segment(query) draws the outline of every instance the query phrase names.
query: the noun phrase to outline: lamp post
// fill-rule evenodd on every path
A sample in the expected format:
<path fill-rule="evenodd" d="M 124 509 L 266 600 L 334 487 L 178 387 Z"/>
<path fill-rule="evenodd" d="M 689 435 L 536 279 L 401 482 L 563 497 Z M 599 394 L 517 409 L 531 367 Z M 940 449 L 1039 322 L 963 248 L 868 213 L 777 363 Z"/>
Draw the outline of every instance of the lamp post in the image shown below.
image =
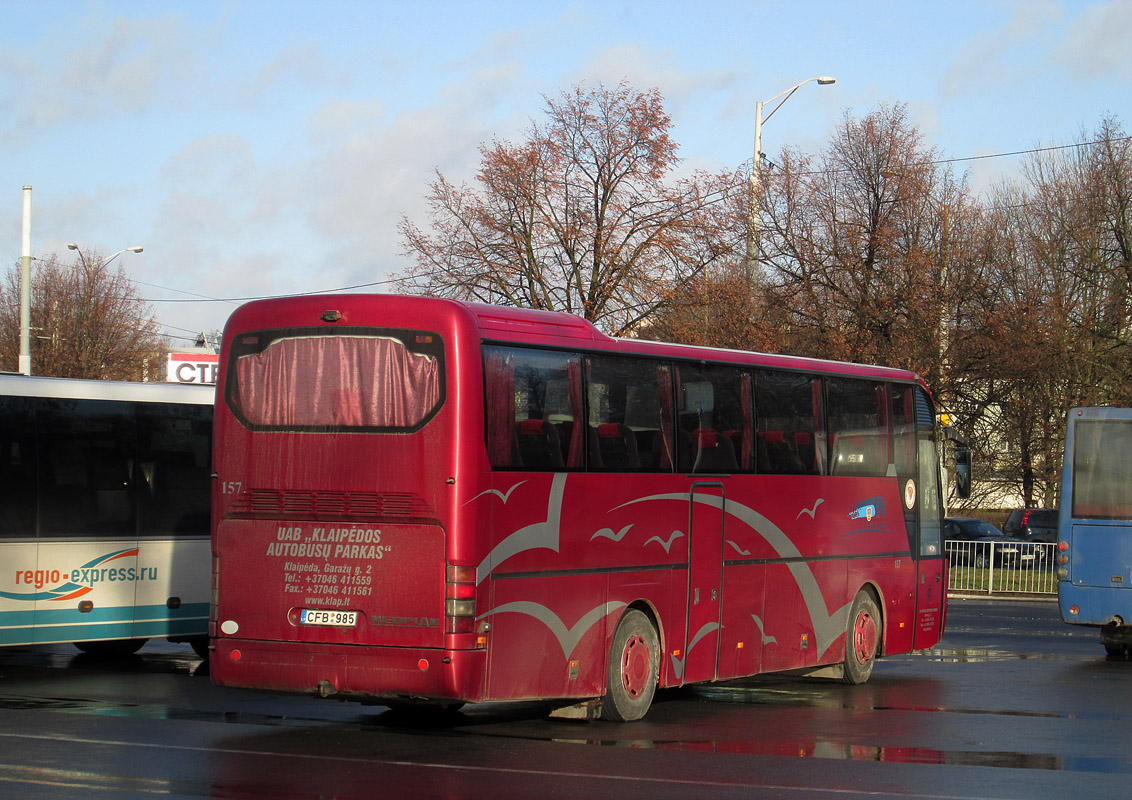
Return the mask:
<path fill-rule="evenodd" d="M 766 101 L 756 102 L 756 111 L 754 135 L 754 158 L 750 179 L 749 228 L 747 247 L 747 275 L 748 285 L 753 278 L 757 256 L 757 239 L 760 228 L 759 204 L 761 192 L 761 148 L 762 126 L 800 87 L 810 82 L 816 82 L 820 85 L 829 85 L 837 82 L 833 76 L 817 76 L 802 81 Z M 780 98 L 784 99 L 763 119 L 763 107 Z"/>
<path fill-rule="evenodd" d="M 32 187 L 26 184 L 23 188 L 23 199 L 21 263 L 20 306 L 20 317 L 18 373 L 31 376 L 30 333 L 30 304 L 31 248 L 31 199 Z"/>
<path fill-rule="evenodd" d="M 107 264 L 123 253 L 125 252 L 142 253 L 144 248 L 141 246 L 132 246 L 122 249 L 116 252 L 112 255 L 97 262 L 92 266 L 98 266 Z M 84 269 L 89 273 L 90 265 L 88 265 L 80 248 L 76 243 L 72 242 L 66 245 L 69 250 L 77 251 Z"/>
<path fill-rule="evenodd" d="M 137 245 L 124 248 L 114 253 L 108 257 L 102 258 L 92 263 L 88 263 L 83 253 L 78 244 L 74 242 L 67 243 L 67 248 L 78 253 L 86 278 L 86 282 L 84 291 L 88 296 L 92 291 L 92 270 L 107 264 L 123 253 L 128 252 L 139 253 L 143 251 L 143 247 Z"/>

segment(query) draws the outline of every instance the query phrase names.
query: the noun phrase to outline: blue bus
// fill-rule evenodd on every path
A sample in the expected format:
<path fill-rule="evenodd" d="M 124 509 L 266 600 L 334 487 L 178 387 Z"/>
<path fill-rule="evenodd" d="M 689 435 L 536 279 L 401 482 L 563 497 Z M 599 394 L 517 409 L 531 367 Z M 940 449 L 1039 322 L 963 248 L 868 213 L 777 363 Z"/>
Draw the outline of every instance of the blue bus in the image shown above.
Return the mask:
<path fill-rule="evenodd" d="M 1099 627 L 1101 643 L 1109 655 L 1121 656 L 1132 647 L 1132 409 L 1104 408 L 1072 408 L 1068 414 L 1059 518 L 1058 589 L 1061 617 L 1069 624 Z"/>

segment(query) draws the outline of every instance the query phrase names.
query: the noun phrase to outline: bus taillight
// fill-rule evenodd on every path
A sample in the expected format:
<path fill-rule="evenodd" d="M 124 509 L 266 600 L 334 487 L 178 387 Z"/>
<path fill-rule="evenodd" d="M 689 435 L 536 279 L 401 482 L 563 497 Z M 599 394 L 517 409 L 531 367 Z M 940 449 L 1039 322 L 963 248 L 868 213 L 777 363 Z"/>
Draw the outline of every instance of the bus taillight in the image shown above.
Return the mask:
<path fill-rule="evenodd" d="M 445 606 L 446 634 L 475 633 L 475 610 L 476 568 L 470 566 L 448 565 L 446 569 L 446 601 Z"/>

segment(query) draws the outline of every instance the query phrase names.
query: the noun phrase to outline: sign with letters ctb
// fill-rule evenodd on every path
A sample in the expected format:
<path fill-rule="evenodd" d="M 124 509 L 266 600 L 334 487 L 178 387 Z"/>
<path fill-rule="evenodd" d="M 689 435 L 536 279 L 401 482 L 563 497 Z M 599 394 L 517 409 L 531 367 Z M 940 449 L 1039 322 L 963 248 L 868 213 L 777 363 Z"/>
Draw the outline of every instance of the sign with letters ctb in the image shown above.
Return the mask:
<path fill-rule="evenodd" d="M 168 355 L 167 382 L 188 383 L 213 384 L 217 382 L 219 355 L 211 353 L 172 353 Z"/>

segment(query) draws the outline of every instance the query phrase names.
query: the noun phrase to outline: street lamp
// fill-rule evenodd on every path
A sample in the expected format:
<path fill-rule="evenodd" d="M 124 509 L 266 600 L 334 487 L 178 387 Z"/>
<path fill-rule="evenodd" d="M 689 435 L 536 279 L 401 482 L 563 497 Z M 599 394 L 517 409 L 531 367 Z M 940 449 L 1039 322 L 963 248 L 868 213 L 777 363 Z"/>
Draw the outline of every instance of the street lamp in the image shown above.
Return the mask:
<path fill-rule="evenodd" d="M 31 375 L 30 326 L 30 292 L 31 276 L 30 263 L 32 259 L 30 255 L 30 204 L 31 186 L 24 186 L 23 254 L 21 261 L 20 339 L 20 348 L 18 368 L 20 374 Z M 121 249 L 109 257 L 96 262 L 93 266 L 105 265 L 124 252 L 141 253 L 144 247 L 136 245 Z M 68 249 L 78 252 L 83 267 L 89 278 L 91 265 L 87 264 L 85 257 L 77 244 L 72 242 L 67 244 Z"/>
<path fill-rule="evenodd" d="M 144 248 L 141 246 L 130 246 L 116 252 L 112 255 L 97 262 L 94 266 L 98 266 L 107 264 L 115 258 L 125 252 L 142 253 Z M 85 270 L 89 270 L 90 266 L 86 263 L 85 258 L 77 243 L 71 242 L 66 245 L 69 250 L 77 251 L 81 262 Z"/>
<path fill-rule="evenodd" d="M 18 368 L 20 374 L 31 376 L 30 333 L 30 306 L 31 246 L 31 186 L 25 185 L 23 189 L 23 200 L 20 298 L 20 322 Z"/>
<path fill-rule="evenodd" d="M 760 226 L 759 213 L 759 201 L 761 189 L 761 180 L 760 169 L 762 153 L 761 148 L 762 126 L 800 87 L 810 82 L 816 82 L 820 85 L 829 85 L 837 82 L 833 76 L 817 76 L 802 81 L 766 101 L 756 103 L 756 113 L 754 135 L 754 159 L 750 179 L 750 201 L 747 263 L 748 283 L 753 276 L 756 257 L 756 240 Z M 763 107 L 780 98 L 784 98 L 763 120 Z"/>

